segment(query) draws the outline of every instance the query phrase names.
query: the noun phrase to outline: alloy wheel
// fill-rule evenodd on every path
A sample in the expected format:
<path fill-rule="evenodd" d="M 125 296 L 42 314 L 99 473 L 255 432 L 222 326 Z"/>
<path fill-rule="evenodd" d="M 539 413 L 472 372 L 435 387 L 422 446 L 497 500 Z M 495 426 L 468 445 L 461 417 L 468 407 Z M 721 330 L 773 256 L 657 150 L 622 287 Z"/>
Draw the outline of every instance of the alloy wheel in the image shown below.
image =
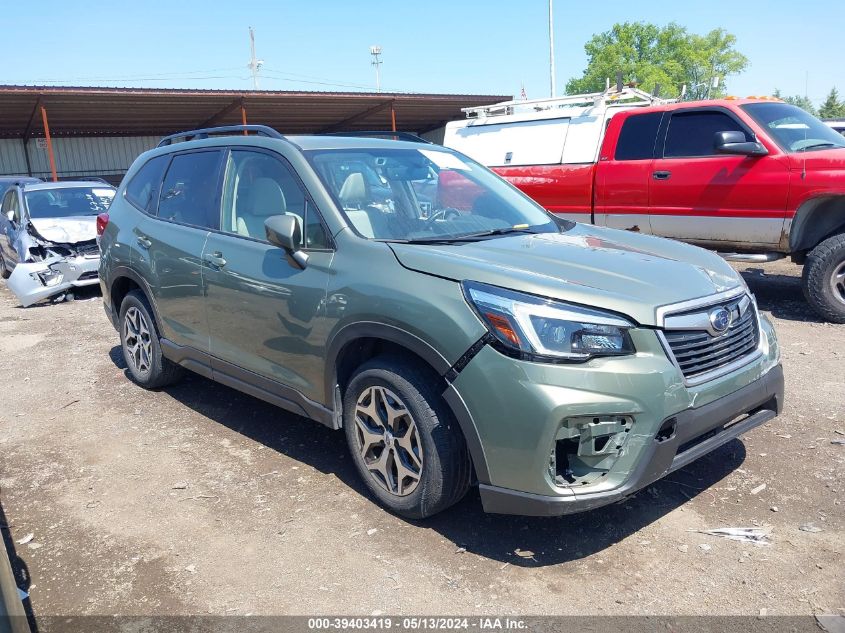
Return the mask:
<path fill-rule="evenodd" d="M 845 303 L 845 262 L 843 262 L 834 270 L 830 280 L 831 288 L 834 296 L 840 303 Z"/>
<path fill-rule="evenodd" d="M 152 348 L 151 331 L 145 315 L 137 307 L 131 306 L 126 312 L 123 325 L 124 339 L 127 361 L 132 364 L 137 374 L 143 377 L 148 376 L 151 370 Z"/>
<path fill-rule="evenodd" d="M 397 496 L 407 496 L 417 488 L 421 479 L 423 464 L 423 451 L 417 426 L 408 408 L 397 395 L 388 389 L 380 386 L 372 386 L 364 390 L 358 399 L 355 414 L 356 434 L 360 455 L 372 478 L 386 491 Z"/>

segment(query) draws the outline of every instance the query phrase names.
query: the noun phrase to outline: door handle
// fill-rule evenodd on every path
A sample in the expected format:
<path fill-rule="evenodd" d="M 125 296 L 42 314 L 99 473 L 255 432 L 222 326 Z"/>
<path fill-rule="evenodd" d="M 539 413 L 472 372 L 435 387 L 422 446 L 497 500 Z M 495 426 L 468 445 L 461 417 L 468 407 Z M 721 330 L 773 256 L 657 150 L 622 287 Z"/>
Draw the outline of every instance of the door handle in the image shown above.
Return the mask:
<path fill-rule="evenodd" d="M 137 243 L 140 247 L 144 249 L 148 249 L 152 246 L 152 242 L 148 238 L 144 236 L 138 236 L 137 239 Z"/>
<path fill-rule="evenodd" d="M 668 180 L 671 176 L 671 171 L 653 171 L 653 178 L 656 180 Z"/>
<path fill-rule="evenodd" d="M 223 268 L 226 264 L 226 259 L 222 255 L 220 251 L 204 255 L 204 259 L 207 263 L 216 268 Z"/>

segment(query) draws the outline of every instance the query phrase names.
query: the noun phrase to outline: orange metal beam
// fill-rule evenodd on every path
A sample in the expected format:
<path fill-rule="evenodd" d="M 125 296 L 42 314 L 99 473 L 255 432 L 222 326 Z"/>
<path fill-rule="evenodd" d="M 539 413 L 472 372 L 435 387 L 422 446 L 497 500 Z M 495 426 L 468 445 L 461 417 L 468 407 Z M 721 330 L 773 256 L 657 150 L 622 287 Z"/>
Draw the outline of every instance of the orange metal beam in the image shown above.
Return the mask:
<path fill-rule="evenodd" d="M 244 104 L 242 100 L 241 102 L 240 107 L 241 113 L 242 123 L 245 127 L 247 124 L 247 120 L 246 109 Z M 248 135 L 247 129 L 242 132 L 245 136 Z"/>
<path fill-rule="evenodd" d="M 390 109 L 391 113 L 391 123 L 392 127 L 391 131 L 395 132 L 397 131 L 396 122 L 396 117 L 394 103 L 395 102 L 391 101 Z"/>
<path fill-rule="evenodd" d="M 53 182 L 58 182 L 56 165 L 52 142 L 50 132 L 46 108 L 42 104 L 40 107 L 43 125 L 45 134 L 50 165 Z"/>

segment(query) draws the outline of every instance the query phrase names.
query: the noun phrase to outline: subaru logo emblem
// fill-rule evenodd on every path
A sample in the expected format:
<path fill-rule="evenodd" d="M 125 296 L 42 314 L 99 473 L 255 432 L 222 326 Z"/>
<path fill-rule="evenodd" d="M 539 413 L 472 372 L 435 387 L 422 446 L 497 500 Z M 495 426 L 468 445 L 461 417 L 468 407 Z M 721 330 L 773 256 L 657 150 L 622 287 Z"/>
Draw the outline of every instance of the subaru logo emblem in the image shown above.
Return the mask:
<path fill-rule="evenodd" d="M 731 314 L 728 310 L 722 307 L 720 307 L 713 310 L 709 313 L 709 320 L 714 332 L 720 334 L 724 333 L 729 328 L 732 319 Z"/>

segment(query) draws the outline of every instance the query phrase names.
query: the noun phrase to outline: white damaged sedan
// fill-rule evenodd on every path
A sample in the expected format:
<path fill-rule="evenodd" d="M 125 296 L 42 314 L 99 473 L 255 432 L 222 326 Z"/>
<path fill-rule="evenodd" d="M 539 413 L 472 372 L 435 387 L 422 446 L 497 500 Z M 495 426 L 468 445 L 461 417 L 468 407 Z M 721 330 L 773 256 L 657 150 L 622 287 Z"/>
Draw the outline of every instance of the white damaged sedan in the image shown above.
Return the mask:
<path fill-rule="evenodd" d="M 116 192 L 111 185 L 86 181 L 66 181 L 49 183 L 20 183 L 12 185 L 4 194 L 0 211 L 0 275 L 8 279 L 8 286 L 25 307 L 47 298 L 63 297 L 72 298 L 73 288 L 98 284 L 99 249 L 96 239 L 96 224 L 98 215 L 106 212 Z"/>

